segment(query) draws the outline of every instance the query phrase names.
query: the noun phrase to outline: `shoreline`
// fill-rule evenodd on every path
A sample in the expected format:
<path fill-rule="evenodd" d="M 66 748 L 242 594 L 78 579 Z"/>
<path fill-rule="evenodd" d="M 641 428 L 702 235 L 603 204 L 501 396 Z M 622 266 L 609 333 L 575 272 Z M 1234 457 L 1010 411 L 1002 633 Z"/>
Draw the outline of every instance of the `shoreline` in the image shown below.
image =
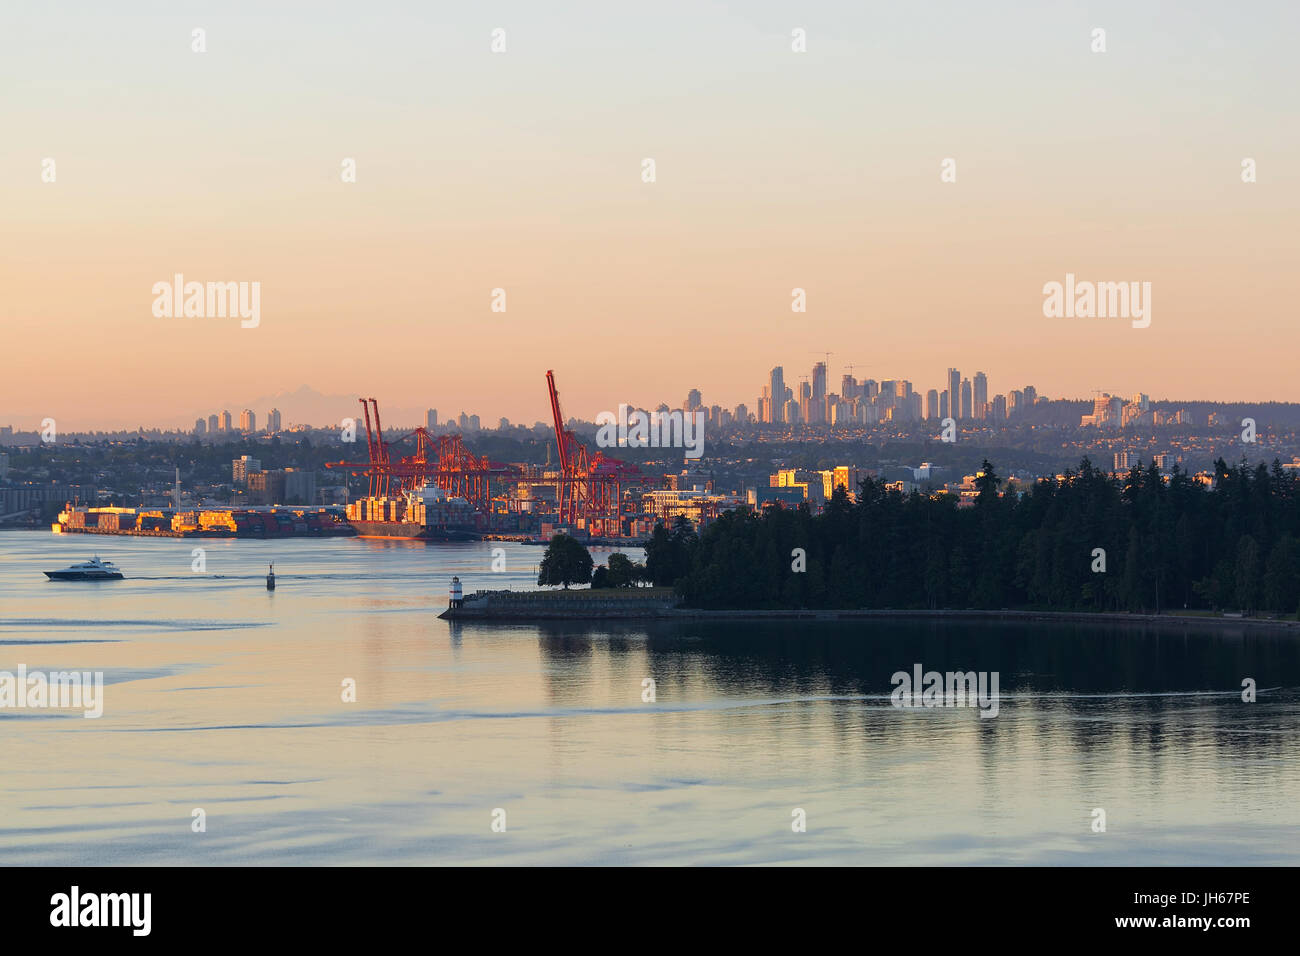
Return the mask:
<path fill-rule="evenodd" d="M 598 607 L 564 607 L 565 601 L 550 602 L 542 598 L 517 607 L 475 608 L 471 606 L 444 610 L 438 617 L 453 621 L 481 621 L 485 622 L 551 620 L 584 621 L 615 621 L 790 620 L 820 622 L 893 619 L 997 621 L 1158 626 L 1165 627 L 1300 631 L 1300 621 L 1244 617 L 1075 611 L 948 609 L 774 609 L 728 610 L 633 606 L 617 606 L 621 602 L 593 600 L 584 603 L 602 605 Z M 520 594 L 546 594 L 551 592 L 516 592 Z"/>

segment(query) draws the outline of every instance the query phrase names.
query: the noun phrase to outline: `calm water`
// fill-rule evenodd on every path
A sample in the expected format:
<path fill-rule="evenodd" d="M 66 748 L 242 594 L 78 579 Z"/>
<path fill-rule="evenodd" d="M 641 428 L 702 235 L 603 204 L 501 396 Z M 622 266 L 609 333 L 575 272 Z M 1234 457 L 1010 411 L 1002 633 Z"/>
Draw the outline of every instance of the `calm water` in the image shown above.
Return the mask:
<path fill-rule="evenodd" d="M 63 711 L 0 710 L 0 864 L 549 863 L 1300 864 L 1300 638 L 1042 626 L 919 624 L 450 625 L 438 619 L 452 573 L 475 587 L 528 587 L 541 549 L 511 544 L 418 545 L 359 541 L 174 541 L 0 532 L 0 669 L 104 671 L 106 712 L 96 721 Z M 982 720 L 977 709 L 901 709 L 890 706 L 891 673 L 924 669 L 997 671 L 1002 691 L 998 717 Z M 96 551 L 120 564 L 129 580 L 94 584 L 48 583 L 41 572 L 84 559 Z M 1259 702 L 1241 703 L 1242 677 L 1258 681 Z M 491 547 L 506 548 L 507 571 L 490 573 Z M 195 546 L 206 549 L 206 574 L 190 571 Z M 280 587 L 266 593 L 262 576 L 273 559 Z M 807 833 L 791 832 L 793 809 L 806 811 Z M 1106 833 L 1092 833 L 1093 808 L 1106 810 Z M 206 811 L 207 831 L 191 832 L 193 809 Z M 356 703 L 341 701 L 343 680 L 356 680 Z M 656 702 L 641 701 L 644 678 L 656 681 Z M 496 807 L 506 812 L 506 833 L 490 829 Z"/>

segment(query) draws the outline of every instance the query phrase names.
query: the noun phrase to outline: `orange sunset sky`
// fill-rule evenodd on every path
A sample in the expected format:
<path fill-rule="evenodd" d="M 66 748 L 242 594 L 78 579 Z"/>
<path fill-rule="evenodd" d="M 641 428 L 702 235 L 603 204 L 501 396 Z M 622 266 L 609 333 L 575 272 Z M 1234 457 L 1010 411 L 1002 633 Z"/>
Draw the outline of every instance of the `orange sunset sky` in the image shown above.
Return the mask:
<path fill-rule="evenodd" d="M 548 417 L 544 372 L 555 368 L 567 413 L 588 418 L 621 402 L 677 402 L 694 386 L 709 404 L 753 406 L 770 366 L 782 364 L 791 383 L 829 350 L 832 389 L 849 362 L 859 378 L 909 378 L 918 389 L 941 388 L 944 369 L 985 370 L 993 393 L 1032 384 L 1049 397 L 1088 397 L 1094 388 L 1161 398 L 1300 401 L 1295 285 L 1300 178 L 1294 3 L 915 3 L 378 4 L 160 3 L 29 5 L 0 14 L 0 302 L 0 423 L 28 429 L 50 415 L 65 429 L 192 424 L 195 416 L 306 385 L 326 394 L 375 395 L 384 404 L 531 422 Z M 1134 330 L 1125 319 L 1045 319 L 1042 286 L 1070 272 L 1082 279 L 1152 283 L 1152 326 Z M 178 273 L 193 281 L 260 281 L 261 325 L 244 330 L 236 319 L 154 317 L 152 286 Z M 807 289 L 807 313 L 790 311 L 793 287 Z M 943 158 L 956 159 L 957 182 L 940 182 Z M 506 289 L 507 312 L 490 311 L 492 289 Z M 1242 183 L 1244 157 L 1256 160 L 1258 182 Z M 1106 53 L 1090 51 L 1095 27 L 1106 29 Z M 791 51 L 793 29 L 806 30 L 807 53 Z M 206 53 L 192 51 L 192 29 L 206 30 Z M 356 159 L 356 183 L 340 179 L 346 157 Z M 505 30 L 506 52 L 491 52 L 493 29 Z M 645 157 L 656 160 L 656 182 L 641 181 Z M 42 181 L 44 159 L 55 160 L 55 182 Z"/>

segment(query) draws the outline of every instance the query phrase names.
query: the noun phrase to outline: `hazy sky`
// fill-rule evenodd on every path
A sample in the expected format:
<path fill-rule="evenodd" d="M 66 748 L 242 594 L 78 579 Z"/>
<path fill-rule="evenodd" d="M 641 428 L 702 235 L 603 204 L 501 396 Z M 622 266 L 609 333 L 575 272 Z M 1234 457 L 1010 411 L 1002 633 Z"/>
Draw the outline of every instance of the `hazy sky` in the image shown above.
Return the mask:
<path fill-rule="evenodd" d="M 195 414 L 307 384 L 326 394 L 374 394 L 384 403 L 531 421 L 548 418 L 544 371 L 555 368 L 567 413 L 589 417 L 620 402 L 677 402 L 695 386 L 709 403 L 754 405 L 769 366 L 783 364 L 792 383 L 829 349 L 833 388 L 849 362 L 859 378 L 910 378 L 918 389 L 940 388 L 946 366 L 988 373 L 991 394 L 1032 383 L 1049 396 L 1088 396 L 1093 388 L 1171 398 L 1300 400 L 1295 282 L 1300 204 L 1299 5 L 1289 2 L 715 3 L 168 3 L 7 3 L 0 17 L 0 422 L 28 428 L 53 415 L 64 429 L 192 421 Z M 1152 325 L 1136 330 L 1124 319 L 1045 319 L 1042 286 L 1070 272 L 1082 279 L 1152 282 Z M 261 282 L 261 325 L 245 330 L 235 318 L 154 318 L 152 285 L 180 273 L 188 280 Z M 808 312 L 791 313 L 793 287 L 807 289 Z M 1241 182 L 1242 158 L 1256 160 L 1258 183 Z M 957 182 L 939 181 L 943 158 L 956 159 Z M 793 28 L 807 30 L 807 53 L 791 52 Z M 357 182 L 341 182 L 343 158 L 356 158 Z M 491 53 L 492 29 L 505 29 L 506 53 Z M 507 312 L 489 310 L 496 287 L 507 290 Z M 1106 29 L 1106 53 L 1090 52 L 1095 27 Z M 206 53 L 192 52 L 192 29 L 206 30 Z M 655 159 L 657 182 L 641 182 L 645 157 Z M 56 182 L 42 182 L 43 159 L 55 159 Z"/>

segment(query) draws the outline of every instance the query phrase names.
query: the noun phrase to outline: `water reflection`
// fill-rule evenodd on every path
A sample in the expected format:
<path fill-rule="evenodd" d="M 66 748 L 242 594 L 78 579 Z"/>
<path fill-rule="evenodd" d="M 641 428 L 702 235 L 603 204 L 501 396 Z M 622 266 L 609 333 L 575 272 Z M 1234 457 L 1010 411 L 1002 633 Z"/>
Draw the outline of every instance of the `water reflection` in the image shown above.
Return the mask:
<path fill-rule="evenodd" d="M 211 543 L 207 575 L 190 574 L 190 542 L 101 541 L 132 577 L 112 589 L 48 588 L 39 570 L 84 558 L 85 542 L 0 534 L 0 667 L 104 670 L 106 714 L 99 720 L 0 715 L 0 740 L 9 768 L 0 781 L 0 863 L 682 863 L 1299 863 L 1300 774 L 1295 731 L 1300 710 L 1300 641 L 1290 636 L 1166 629 L 906 621 L 504 625 L 439 620 L 451 573 L 473 588 L 528 586 L 538 550 L 507 544 L 507 573 L 490 571 L 491 547 L 376 547 L 357 540 Z M 895 708 L 891 675 L 917 664 L 925 670 L 997 671 L 1001 694 L 997 718 L 982 719 L 977 708 Z M 209 808 L 209 840 L 192 840 L 188 823 L 193 806 Z M 487 828 L 495 806 L 511 814 L 508 837 Z M 1109 833 L 1093 834 L 1090 814 L 1098 806 L 1108 813 Z M 1258 681 L 1259 702 L 1241 703 L 1243 677 Z M 789 830 L 794 807 L 808 811 L 808 833 Z M 263 587 L 270 560 L 281 574 L 272 600 Z M 339 699 L 344 678 L 356 680 L 356 703 Z M 646 679 L 655 681 L 655 701 L 642 700 Z"/>

